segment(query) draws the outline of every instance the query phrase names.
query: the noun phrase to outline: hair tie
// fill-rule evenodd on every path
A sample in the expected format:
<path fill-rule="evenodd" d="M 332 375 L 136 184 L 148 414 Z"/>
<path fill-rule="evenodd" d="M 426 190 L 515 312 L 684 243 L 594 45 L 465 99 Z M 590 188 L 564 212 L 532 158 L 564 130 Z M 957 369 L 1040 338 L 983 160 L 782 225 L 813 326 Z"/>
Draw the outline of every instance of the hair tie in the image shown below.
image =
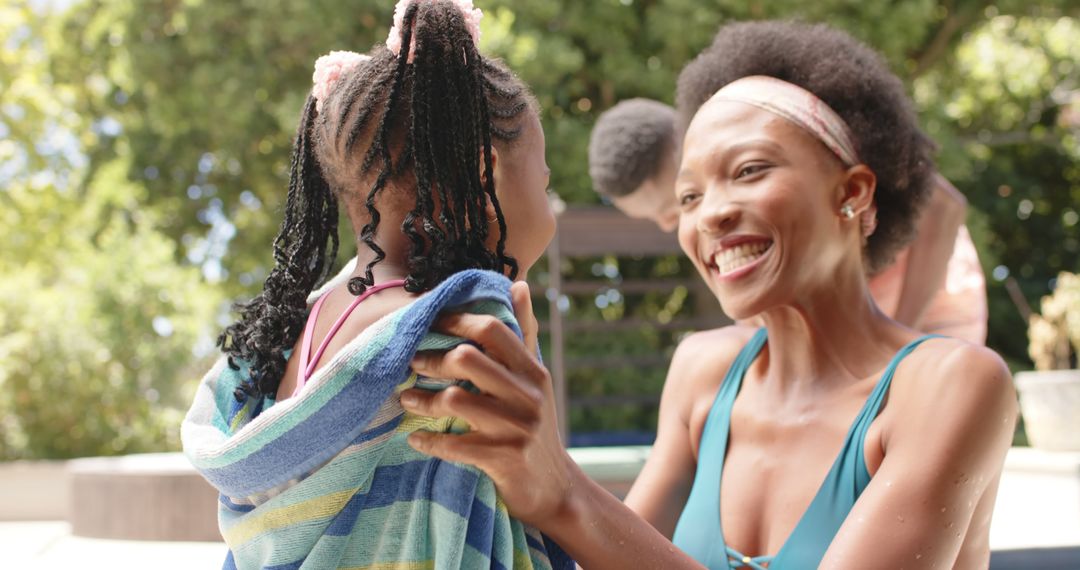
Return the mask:
<path fill-rule="evenodd" d="M 314 72 L 312 78 L 313 82 L 312 95 L 316 100 L 316 111 L 321 113 L 323 103 L 329 96 L 335 86 L 343 75 L 370 59 L 370 56 L 350 51 L 332 51 L 328 54 L 320 57 L 316 60 Z"/>
<path fill-rule="evenodd" d="M 395 6 L 393 24 L 390 30 L 386 43 L 387 48 L 396 55 L 400 55 L 402 40 L 402 29 L 404 25 L 404 16 L 410 4 L 414 2 L 430 2 L 438 0 L 400 0 Z M 472 0 L 448 0 L 461 12 L 467 29 L 471 36 L 475 45 L 479 48 L 480 34 L 480 22 L 483 16 L 482 11 L 474 7 Z M 413 63 L 416 45 L 415 33 L 410 41 L 408 63 Z"/>

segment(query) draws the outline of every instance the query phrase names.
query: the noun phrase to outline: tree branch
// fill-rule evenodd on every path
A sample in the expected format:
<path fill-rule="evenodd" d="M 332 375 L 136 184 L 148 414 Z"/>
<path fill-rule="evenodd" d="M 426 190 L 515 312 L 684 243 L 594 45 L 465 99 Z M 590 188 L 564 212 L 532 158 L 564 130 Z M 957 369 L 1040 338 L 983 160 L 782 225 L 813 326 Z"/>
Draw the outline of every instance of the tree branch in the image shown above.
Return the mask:
<path fill-rule="evenodd" d="M 955 7 L 951 1 L 946 7 L 948 14 L 928 44 L 915 56 L 916 64 L 914 71 L 910 75 L 909 80 L 916 78 L 930 69 L 947 53 L 948 49 L 961 32 L 965 30 L 978 19 L 980 13 L 985 9 L 987 2 L 979 1 L 965 7 Z"/>

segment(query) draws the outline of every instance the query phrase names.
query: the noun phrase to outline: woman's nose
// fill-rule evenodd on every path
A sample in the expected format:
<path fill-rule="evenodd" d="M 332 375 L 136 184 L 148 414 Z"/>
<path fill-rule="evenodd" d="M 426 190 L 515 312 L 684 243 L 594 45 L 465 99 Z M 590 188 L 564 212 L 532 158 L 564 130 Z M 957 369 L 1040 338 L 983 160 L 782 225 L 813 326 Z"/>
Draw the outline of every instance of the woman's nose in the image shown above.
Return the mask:
<path fill-rule="evenodd" d="M 727 198 L 720 192 L 713 191 L 706 193 L 700 208 L 697 226 L 698 231 L 705 233 L 723 233 L 729 231 L 734 225 L 740 214 L 740 209 L 738 205 Z"/>

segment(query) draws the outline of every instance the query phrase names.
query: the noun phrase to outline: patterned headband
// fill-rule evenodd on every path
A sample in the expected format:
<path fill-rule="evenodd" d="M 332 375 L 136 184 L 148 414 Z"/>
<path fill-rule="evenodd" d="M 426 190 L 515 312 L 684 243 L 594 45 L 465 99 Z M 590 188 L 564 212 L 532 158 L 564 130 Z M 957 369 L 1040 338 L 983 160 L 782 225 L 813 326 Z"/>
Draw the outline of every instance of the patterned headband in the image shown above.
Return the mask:
<path fill-rule="evenodd" d="M 746 103 L 770 112 L 790 121 L 812 134 L 821 141 L 848 167 L 861 163 L 856 153 L 852 135 L 845 121 L 823 101 L 812 93 L 794 84 L 768 76 L 749 76 L 737 80 L 725 86 L 713 95 L 710 100 L 722 100 Z"/>

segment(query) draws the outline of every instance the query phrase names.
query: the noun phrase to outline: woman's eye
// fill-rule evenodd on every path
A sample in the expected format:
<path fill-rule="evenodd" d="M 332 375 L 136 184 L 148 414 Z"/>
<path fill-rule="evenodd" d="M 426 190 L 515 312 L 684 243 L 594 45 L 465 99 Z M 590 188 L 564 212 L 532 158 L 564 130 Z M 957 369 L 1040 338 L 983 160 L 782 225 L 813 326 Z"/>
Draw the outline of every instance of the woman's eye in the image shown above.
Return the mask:
<path fill-rule="evenodd" d="M 770 166 L 765 163 L 751 163 L 743 166 L 739 169 L 735 177 L 737 179 L 738 179 L 758 173 L 768 168 Z"/>
<path fill-rule="evenodd" d="M 688 192 L 683 194 L 679 197 L 679 205 L 683 206 L 687 205 L 693 202 L 696 198 L 697 194 Z"/>

